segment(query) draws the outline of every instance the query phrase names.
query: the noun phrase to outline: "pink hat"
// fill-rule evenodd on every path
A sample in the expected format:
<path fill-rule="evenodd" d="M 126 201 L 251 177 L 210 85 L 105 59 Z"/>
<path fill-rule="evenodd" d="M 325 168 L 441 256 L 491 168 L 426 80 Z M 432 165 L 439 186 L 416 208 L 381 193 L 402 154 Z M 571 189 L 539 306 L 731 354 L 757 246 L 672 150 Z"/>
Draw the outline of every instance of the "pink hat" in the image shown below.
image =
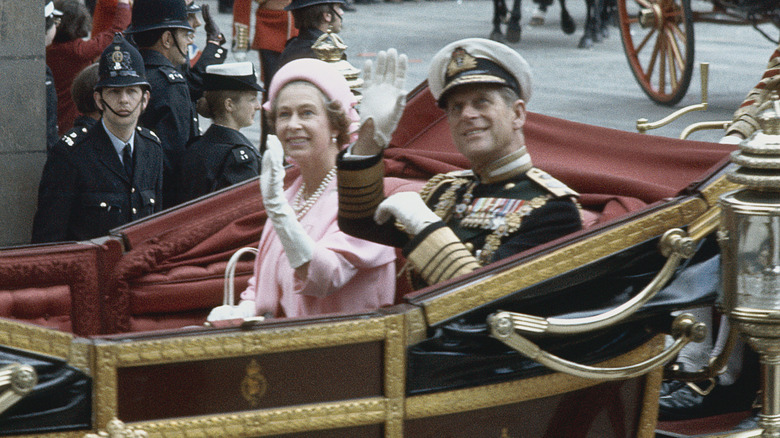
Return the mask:
<path fill-rule="evenodd" d="M 350 133 L 356 133 L 360 119 L 355 107 L 357 100 L 350 90 L 346 79 L 331 65 L 321 60 L 310 58 L 303 58 L 294 60 L 282 66 L 274 75 L 269 88 L 268 100 L 262 107 L 270 113 L 273 104 L 280 90 L 288 83 L 300 80 L 308 82 L 315 86 L 331 99 L 340 102 L 342 107 L 351 123 L 349 129 Z"/>

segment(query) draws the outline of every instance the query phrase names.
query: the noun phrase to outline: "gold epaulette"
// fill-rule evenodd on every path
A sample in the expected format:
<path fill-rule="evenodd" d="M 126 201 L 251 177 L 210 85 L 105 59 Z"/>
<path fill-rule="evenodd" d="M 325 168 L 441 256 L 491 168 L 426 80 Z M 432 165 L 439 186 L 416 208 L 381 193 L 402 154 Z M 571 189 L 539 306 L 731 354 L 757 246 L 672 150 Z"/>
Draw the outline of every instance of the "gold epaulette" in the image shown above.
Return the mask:
<path fill-rule="evenodd" d="M 460 170 L 446 173 L 438 174 L 429 179 L 420 191 L 419 194 L 424 201 L 428 202 L 433 193 L 434 193 L 441 187 L 446 184 L 450 184 L 459 178 L 465 178 L 474 177 L 472 170 Z"/>
<path fill-rule="evenodd" d="M 541 186 L 553 195 L 557 197 L 568 197 L 566 196 L 578 197 L 580 194 L 573 190 L 560 181 L 540 169 L 533 167 L 525 174 L 529 179 Z"/>

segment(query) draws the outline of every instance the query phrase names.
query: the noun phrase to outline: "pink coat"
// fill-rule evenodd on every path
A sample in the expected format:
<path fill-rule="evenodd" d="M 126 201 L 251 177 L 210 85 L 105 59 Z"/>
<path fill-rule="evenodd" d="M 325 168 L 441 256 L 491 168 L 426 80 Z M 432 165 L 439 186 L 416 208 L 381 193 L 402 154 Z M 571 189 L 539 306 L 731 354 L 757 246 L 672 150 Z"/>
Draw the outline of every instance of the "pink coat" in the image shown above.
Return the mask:
<path fill-rule="evenodd" d="M 254 275 L 250 278 L 248 287 L 241 295 L 241 300 L 255 300 L 258 315 L 269 313 L 275 316 L 295 317 L 331 313 L 351 313 L 374 310 L 382 306 L 392 304 L 395 296 L 395 252 L 393 248 L 355 238 L 340 231 L 337 224 L 337 184 L 335 178 L 305 216 L 300 221 L 307 233 L 315 242 L 315 252 L 308 269 L 308 279 L 298 278 L 289 263 L 281 243 L 269 219 L 263 230 L 259 244 L 259 253 L 255 260 Z M 284 193 L 290 204 L 303 181 L 299 176 Z"/>

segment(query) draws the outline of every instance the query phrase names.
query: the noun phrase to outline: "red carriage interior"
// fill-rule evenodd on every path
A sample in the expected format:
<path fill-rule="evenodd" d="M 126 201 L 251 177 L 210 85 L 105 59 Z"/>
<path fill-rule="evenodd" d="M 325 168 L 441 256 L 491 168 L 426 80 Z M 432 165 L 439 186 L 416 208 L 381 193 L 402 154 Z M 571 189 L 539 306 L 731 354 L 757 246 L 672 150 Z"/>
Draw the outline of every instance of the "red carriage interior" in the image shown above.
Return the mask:
<path fill-rule="evenodd" d="M 12 248 L 0 251 L 0 316 L 72 332 L 81 336 L 175 328 L 202 324 L 210 308 L 221 304 L 224 271 L 227 260 L 238 248 L 257 245 L 265 218 L 257 182 L 253 180 L 116 230 L 114 236 L 99 242 L 73 243 Z M 534 163 L 581 193 L 590 228 L 605 226 L 632 213 L 675 196 L 725 163 L 731 146 L 647 136 L 576 123 L 531 113 L 526 124 L 526 140 Z M 444 113 L 437 107 L 426 86 L 413 91 L 398 130 L 386 154 L 387 192 L 415 190 L 432 174 L 466 167 L 468 163 L 453 147 Z M 235 291 L 242 291 L 252 271 L 252 261 L 247 259 L 237 265 Z M 291 168 L 287 179 L 292 179 L 297 171 Z"/>

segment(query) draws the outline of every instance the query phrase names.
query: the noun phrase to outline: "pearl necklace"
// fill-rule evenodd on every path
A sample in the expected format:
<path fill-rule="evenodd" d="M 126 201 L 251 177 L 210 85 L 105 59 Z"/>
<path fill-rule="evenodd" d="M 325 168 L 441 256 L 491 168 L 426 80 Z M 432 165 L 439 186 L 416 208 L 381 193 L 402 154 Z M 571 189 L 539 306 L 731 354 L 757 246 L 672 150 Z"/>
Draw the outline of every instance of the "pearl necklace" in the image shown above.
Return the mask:
<path fill-rule="evenodd" d="M 311 208 L 315 203 L 335 176 L 336 174 L 336 167 L 334 166 L 327 174 L 318 187 L 306 200 L 303 194 L 305 192 L 306 186 L 305 182 L 301 185 L 294 198 L 293 203 L 294 210 L 296 211 L 296 218 L 300 220 Z"/>

